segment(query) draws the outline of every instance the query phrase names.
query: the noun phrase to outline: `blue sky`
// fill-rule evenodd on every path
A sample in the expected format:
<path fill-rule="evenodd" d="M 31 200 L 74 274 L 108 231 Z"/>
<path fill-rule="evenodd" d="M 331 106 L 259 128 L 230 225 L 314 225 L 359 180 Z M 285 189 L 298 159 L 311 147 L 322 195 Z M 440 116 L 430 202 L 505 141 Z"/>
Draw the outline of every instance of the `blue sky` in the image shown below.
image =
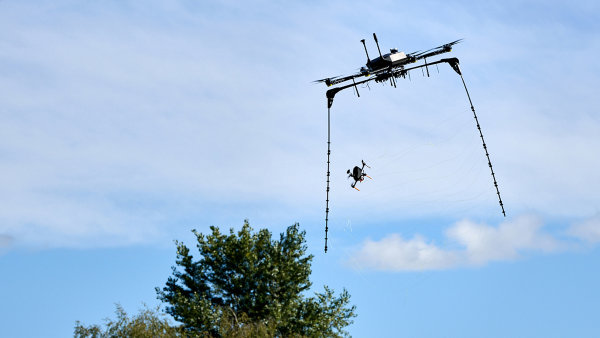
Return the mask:
<path fill-rule="evenodd" d="M 154 1 L 143 2 L 1 1 L 0 6 L 0 286 L 2 337 L 70 336 L 76 319 L 90 325 L 112 315 L 116 301 L 133 313 L 144 304 L 158 305 L 153 287 L 164 285 L 175 259 L 174 239 L 193 245 L 190 229 L 207 232 L 209 225 L 239 228 L 247 218 L 255 229 L 266 227 L 276 234 L 297 221 L 305 231 L 313 261 L 313 290 L 348 288 L 359 314 L 349 331 L 353 336 L 486 337 L 526 336 L 563 337 L 597 337 L 600 333 L 595 314 L 599 302 L 600 180 L 598 94 L 600 67 L 593 61 L 600 52 L 599 4 L 592 1 L 498 1 L 494 2 L 428 1 L 415 3 L 332 1 L 326 3 Z M 377 32 L 382 51 L 394 47 L 406 52 L 422 50 L 464 37 L 449 56 L 458 57 L 486 139 L 508 216 L 501 215 L 485 158 L 460 78 L 445 64 L 426 78 L 415 72 L 395 88 L 376 84 L 361 89 L 360 99 L 347 90 L 337 95 L 332 110 L 332 178 L 329 253 L 323 254 L 327 122 L 325 86 L 311 83 L 315 79 L 353 72 L 366 62 L 360 39 L 365 38 L 371 55 L 376 53 L 371 34 Z M 350 189 L 345 172 L 364 158 L 374 179 L 361 185 L 361 192 Z"/>

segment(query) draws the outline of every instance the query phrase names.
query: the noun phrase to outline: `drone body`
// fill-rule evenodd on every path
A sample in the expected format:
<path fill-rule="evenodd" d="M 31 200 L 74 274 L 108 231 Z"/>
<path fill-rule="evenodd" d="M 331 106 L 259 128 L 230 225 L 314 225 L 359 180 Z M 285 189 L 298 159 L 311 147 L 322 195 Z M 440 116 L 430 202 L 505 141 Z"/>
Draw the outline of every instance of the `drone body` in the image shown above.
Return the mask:
<path fill-rule="evenodd" d="M 366 167 L 370 168 L 363 160 L 362 163 L 362 167 L 355 166 L 351 172 L 351 170 L 347 170 L 348 178 L 352 178 L 355 180 L 354 181 L 351 185 L 351 187 L 359 191 L 360 191 L 355 185 L 359 182 L 363 182 L 365 177 L 372 179 L 371 177 L 367 175 L 364 171 L 364 167 L 366 166 Z"/>
<path fill-rule="evenodd" d="M 391 67 L 395 68 L 409 63 L 415 62 L 415 58 L 411 56 L 410 59 L 404 52 L 400 52 L 395 48 L 391 48 L 390 53 L 384 54 L 382 56 L 372 60 L 367 61 L 366 67 L 361 67 L 361 73 L 367 72 L 371 73 L 377 70 Z"/>

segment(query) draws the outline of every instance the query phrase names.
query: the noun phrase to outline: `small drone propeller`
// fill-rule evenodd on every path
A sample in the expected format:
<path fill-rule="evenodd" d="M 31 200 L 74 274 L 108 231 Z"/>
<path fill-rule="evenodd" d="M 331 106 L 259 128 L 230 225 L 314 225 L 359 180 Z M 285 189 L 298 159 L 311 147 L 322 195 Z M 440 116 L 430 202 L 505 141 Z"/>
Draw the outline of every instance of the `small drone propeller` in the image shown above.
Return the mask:
<path fill-rule="evenodd" d="M 328 86 L 331 85 L 331 81 L 336 79 L 342 76 L 343 75 L 337 75 L 339 76 L 335 76 L 312 81 L 313 83 L 317 83 L 321 82 L 322 83 L 326 83 Z"/>
<path fill-rule="evenodd" d="M 452 42 L 446 44 L 440 47 L 447 48 L 448 48 L 456 44 L 461 42 L 464 39 L 459 39 L 457 40 L 456 40 Z"/>
<path fill-rule="evenodd" d="M 419 53 L 418 54 L 414 54 L 413 56 L 418 57 L 427 53 L 436 49 L 443 47 L 444 46 L 437 46 L 439 47 L 435 47 Z"/>
<path fill-rule="evenodd" d="M 452 42 L 442 45 L 435 48 L 441 48 L 450 47 L 455 44 L 459 43 L 464 39 L 459 39 Z"/>
<path fill-rule="evenodd" d="M 364 167 L 365 165 L 367 168 L 371 168 L 371 167 L 367 165 L 364 161 L 365 160 L 361 160 L 361 161 Z"/>
<path fill-rule="evenodd" d="M 442 45 L 432 48 L 423 52 L 417 53 L 419 54 L 415 54 L 412 56 L 419 56 L 427 53 L 434 50 L 446 47 L 449 47 L 462 41 L 464 39 L 459 39 L 452 42 Z"/>
<path fill-rule="evenodd" d="M 453 45 L 461 42 L 465 39 L 460 38 L 462 39 L 459 39 L 447 44 L 448 45 Z"/>

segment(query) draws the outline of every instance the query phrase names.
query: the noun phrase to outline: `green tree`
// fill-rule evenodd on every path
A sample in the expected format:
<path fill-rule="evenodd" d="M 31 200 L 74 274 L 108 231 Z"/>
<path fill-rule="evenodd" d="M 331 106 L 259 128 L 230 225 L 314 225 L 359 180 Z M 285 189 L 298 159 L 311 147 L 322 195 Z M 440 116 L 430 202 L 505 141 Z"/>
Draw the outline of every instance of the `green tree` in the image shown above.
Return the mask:
<path fill-rule="evenodd" d="M 155 309 L 150 309 L 145 306 L 138 315 L 130 318 L 121 306 L 117 303 L 115 312 L 117 316 L 117 320 L 106 319 L 104 328 L 98 325 L 91 325 L 86 327 L 77 320 L 74 332 L 74 337 L 79 338 L 102 338 L 131 337 L 135 338 L 152 337 L 158 338 L 169 337 L 186 337 L 182 328 L 170 325 L 169 321 L 164 314 L 160 312 L 158 307 Z"/>
<path fill-rule="evenodd" d="M 163 289 L 156 288 L 158 298 L 167 303 L 166 311 L 182 324 L 188 334 L 212 337 L 243 336 L 315 336 L 338 337 L 348 335 L 344 328 L 352 323 L 355 316 L 355 306 L 349 306 L 350 295 L 345 289 L 337 298 L 332 290 L 326 286 L 323 293 L 316 293 L 314 297 L 306 297 L 305 293 L 311 286 L 310 280 L 312 255 L 306 255 L 305 232 L 298 229 L 298 224 L 291 226 L 276 240 L 271 240 L 271 234 L 266 228 L 255 233 L 246 220 L 237 235 L 232 228 L 229 235 L 221 234 L 217 227 L 211 227 L 212 233 L 206 236 L 194 230 L 200 257 L 195 261 L 189 248 L 177 241 L 177 264 Z"/>

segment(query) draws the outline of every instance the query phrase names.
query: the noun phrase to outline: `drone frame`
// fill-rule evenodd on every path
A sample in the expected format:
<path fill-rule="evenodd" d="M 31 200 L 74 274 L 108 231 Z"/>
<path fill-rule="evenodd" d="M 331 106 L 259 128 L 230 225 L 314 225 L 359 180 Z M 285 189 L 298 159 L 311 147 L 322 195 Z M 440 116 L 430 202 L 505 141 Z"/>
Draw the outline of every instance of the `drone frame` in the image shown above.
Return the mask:
<path fill-rule="evenodd" d="M 371 168 L 371 167 L 367 165 L 364 161 L 365 160 L 361 160 L 362 164 L 360 178 L 357 179 L 350 170 L 349 168 L 347 172 L 349 174 L 348 178 L 353 178 L 355 182 L 351 183 L 351 187 L 357 190 L 358 191 L 360 191 L 360 189 L 356 188 L 356 183 L 364 181 L 364 177 L 369 177 L 367 178 L 372 179 L 371 177 L 364 172 L 364 167 Z M 355 166 L 356 169 L 359 166 Z"/>
<path fill-rule="evenodd" d="M 395 69 L 391 67 L 374 73 L 375 76 L 368 79 L 356 82 L 353 75 L 342 79 L 338 83 L 352 79 L 352 84 L 345 85 L 327 90 L 326 94 L 328 111 L 328 132 L 327 169 L 326 206 L 325 229 L 325 246 L 324 251 L 327 252 L 328 232 L 329 195 L 330 187 L 330 157 L 331 151 L 330 146 L 331 142 L 330 121 L 330 111 L 336 94 L 342 90 L 354 87 L 359 98 L 358 85 L 368 83 L 371 81 L 382 82 L 389 80 L 391 85 L 396 86 L 395 79 L 401 77 L 405 78 L 411 70 L 422 68 L 427 69 L 427 77 L 429 73 L 428 67 L 442 63 L 448 63 L 452 68 L 460 77 L 469 101 L 471 109 L 473 113 L 491 173 L 493 179 L 493 183 L 497 194 L 502 213 L 506 217 L 504 206 L 500 194 L 499 189 L 486 144 L 482 132 L 475 109 L 460 69 L 458 58 L 445 58 L 431 63 L 427 63 L 426 57 L 444 53 L 450 49 L 452 44 L 459 42 L 460 40 L 455 41 L 455 42 L 435 48 L 443 47 L 443 49 L 427 54 L 428 51 L 418 54 L 419 58 L 423 58 L 425 62 L 424 64 L 408 68 L 404 68 L 404 66 L 399 66 Z M 374 35 L 376 42 L 378 38 Z M 354 185 L 357 185 L 355 180 Z M 360 190 L 354 186 L 355 189 Z"/>

